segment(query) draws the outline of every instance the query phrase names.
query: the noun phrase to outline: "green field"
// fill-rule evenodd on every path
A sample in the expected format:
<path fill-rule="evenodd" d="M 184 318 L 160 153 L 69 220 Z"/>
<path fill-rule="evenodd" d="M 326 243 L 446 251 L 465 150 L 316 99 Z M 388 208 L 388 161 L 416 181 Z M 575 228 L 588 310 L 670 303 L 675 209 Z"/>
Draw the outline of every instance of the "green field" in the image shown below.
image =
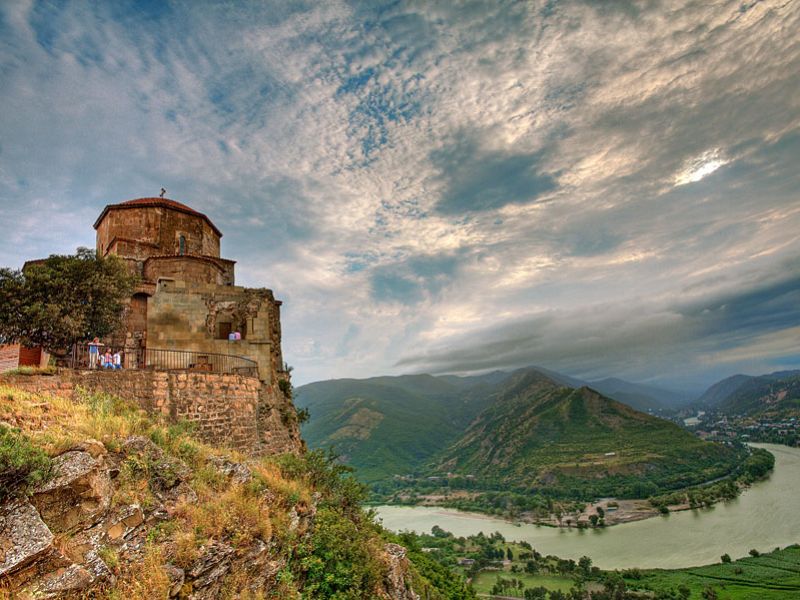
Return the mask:
<path fill-rule="evenodd" d="M 499 575 L 507 579 L 512 577 L 520 580 L 524 583 L 526 588 L 544 587 L 550 590 L 568 591 L 576 584 L 572 578 L 553 575 L 533 575 L 525 573 L 512 573 L 508 571 L 495 572 L 489 571 L 483 571 L 476 576 L 472 581 L 472 586 L 475 591 L 480 594 L 489 594 L 498 576 Z M 513 592 L 507 592 L 506 595 L 514 596 Z M 521 598 L 521 592 L 519 594 Z"/>
<path fill-rule="evenodd" d="M 629 589 L 645 589 L 655 591 L 674 589 L 684 586 L 691 590 L 690 598 L 695 599 L 703 598 L 702 593 L 707 588 L 713 588 L 720 600 L 786 600 L 800 598 L 800 546 L 796 545 L 756 557 L 749 557 L 727 563 L 677 570 L 641 570 L 641 578 L 630 577 L 631 571 L 625 572 L 625 580 Z"/>

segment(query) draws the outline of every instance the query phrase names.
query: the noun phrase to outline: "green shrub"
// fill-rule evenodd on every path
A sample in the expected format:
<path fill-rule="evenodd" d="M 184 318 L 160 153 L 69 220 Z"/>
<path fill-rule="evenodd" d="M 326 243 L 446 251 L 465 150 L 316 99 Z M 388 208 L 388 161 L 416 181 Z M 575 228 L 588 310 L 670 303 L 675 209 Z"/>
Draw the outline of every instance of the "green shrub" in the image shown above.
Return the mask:
<path fill-rule="evenodd" d="M 33 446 L 29 439 L 18 430 L 0 424 L 0 502 L 13 495 L 24 493 L 30 488 L 44 482 L 49 478 L 51 471 L 51 462 L 49 457 L 40 449 Z"/>
<path fill-rule="evenodd" d="M 285 397 L 290 399 L 292 396 L 292 388 L 291 384 L 288 380 L 282 379 L 278 381 L 278 387 Z"/>
<path fill-rule="evenodd" d="M 333 507 L 324 507 L 317 512 L 311 537 L 298 546 L 295 556 L 298 565 L 297 578 L 303 581 L 303 591 L 313 598 L 365 599 L 374 597 L 374 590 L 382 583 L 384 567 L 379 558 L 373 531 L 344 516 L 341 510 Z"/>
<path fill-rule="evenodd" d="M 51 366 L 44 367 L 26 366 L 22 366 L 3 372 L 3 375 L 16 376 L 53 375 L 57 372 L 56 368 Z"/>

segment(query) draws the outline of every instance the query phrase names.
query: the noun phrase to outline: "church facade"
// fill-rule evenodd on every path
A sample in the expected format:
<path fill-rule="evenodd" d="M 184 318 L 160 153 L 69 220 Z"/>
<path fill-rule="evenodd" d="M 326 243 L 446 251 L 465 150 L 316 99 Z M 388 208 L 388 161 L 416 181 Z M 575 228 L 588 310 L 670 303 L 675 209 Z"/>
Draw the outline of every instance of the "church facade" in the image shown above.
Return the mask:
<path fill-rule="evenodd" d="M 220 257 L 221 232 L 207 216 L 183 204 L 167 198 L 156 197 L 136 199 L 106 206 L 95 223 L 97 251 L 100 256 L 116 255 L 126 262 L 130 270 L 138 276 L 139 282 L 131 298 L 124 329 L 106 342 L 126 349 L 126 361 L 134 361 L 136 356 L 157 356 L 152 350 L 192 352 L 211 363 L 220 355 L 236 355 L 256 362 L 259 380 L 271 386 L 289 378 L 283 363 L 281 347 L 280 303 L 269 289 L 235 286 L 235 261 Z"/>

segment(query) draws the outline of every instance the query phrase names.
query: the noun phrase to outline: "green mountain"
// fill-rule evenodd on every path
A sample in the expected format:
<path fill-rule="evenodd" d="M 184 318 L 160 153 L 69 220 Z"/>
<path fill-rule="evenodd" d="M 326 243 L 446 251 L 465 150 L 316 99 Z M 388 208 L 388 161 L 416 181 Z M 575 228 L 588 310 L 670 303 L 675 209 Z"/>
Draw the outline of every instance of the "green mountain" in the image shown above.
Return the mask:
<path fill-rule="evenodd" d="M 332 447 L 345 462 L 357 468 L 357 474 L 365 483 L 414 473 L 436 453 L 458 438 L 474 417 L 484 408 L 492 379 L 475 378 L 469 382 L 453 381 L 428 375 L 410 375 L 397 377 L 378 377 L 364 380 L 346 379 L 318 382 L 296 388 L 294 401 L 297 407 L 309 409 L 311 417 L 301 431 L 311 448 Z"/>
<path fill-rule="evenodd" d="M 737 374 L 717 382 L 709 387 L 693 404 L 702 410 L 715 409 L 727 398 L 734 393 L 744 385 L 751 381 L 754 377 L 747 375 Z"/>
<path fill-rule="evenodd" d="M 717 410 L 730 415 L 739 415 L 758 416 L 766 414 L 779 414 L 783 413 L 800 414 L 800 373 L 783 378 L 761 377 L 754 378 L 731 394 L 718 405 Z"/>
<path fill-rule="evenodd" d="M 555 382 L 550 373 L 534 367 L 509 373 L 497 372 L 471 377 L 417 375 L 322 381 L 297 388 L 294 404 L 310 410 L 311 418 L 303 427 L 302 433 L 311 448 L 332 447 L 363 481 L 374 484 L 398 481 L 395 476 L 424 480 L 425 476 L 469 475 L 469 487 L 526 490 L 545 487 L 554 492 L 572 495 L 576 488 L 598 495 L 649 493 L 713 479 L 730 471 L 735 452 L 721 445 L 701 441 L 673 423 L 637 411 L 586 387 L 572 388 L 565 383 L 581 383 L 564 377 Z"/>
<path fill-rule="evenodd" d="M 756 417 L 766 413 L 774 414 L 783 413 L 800 414 L 800 371 L 782 371 L 759 376 L 736 375 L 725 379 L 711 386 L 695 403 L 699 408 L 715 410 L 730 415 L 744 415 Z"/>
<path fill-rule="evenodd" d="M 522 491 L 544 489 L 570 496 L 592 496 L 613 495 L 644 496 L 656 491 L 700 483 L 726 474 L 734 469 L 739 452 L 719 444 L 702 441 L 675 424 L 637 411 L 628 406 L 610 399 L 587 387 L 575 389 L 562 386 L 535 371 L 522 371 L 514 374 L 492 398 L 489 406 L 479 415 L 460 439 L 436 457 L 436 471 L 471 477 L 479 487 Z"/>

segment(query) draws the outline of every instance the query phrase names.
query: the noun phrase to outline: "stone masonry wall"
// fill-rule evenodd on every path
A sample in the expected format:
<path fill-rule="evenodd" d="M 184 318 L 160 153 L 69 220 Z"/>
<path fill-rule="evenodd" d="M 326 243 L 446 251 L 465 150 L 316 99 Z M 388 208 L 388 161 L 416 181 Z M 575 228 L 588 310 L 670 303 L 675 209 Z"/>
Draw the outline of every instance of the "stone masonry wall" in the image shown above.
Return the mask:
<path fill-rule="evenodd" d="M 17 344 L 10 344 L 6 345 L 0 345 L 0 373 L 4 371 L 17 368 L 19 364 L 20 346 Z"/>
<path fill-rule="evenodd" d="M 264 454 L 276 454 L 289 451 L 297 452 L 306 447 L 301 437 L 295 409 L 290 399 L 286 397 L 275 380 L 271 385 L 263 382 L 259 392 L 258 425 L 259 444 Z"/>
<path fill-rule="evenodd" d="M 128 371 L 75 371 L 64 369 L 54 376 L 1 376 L 0 382 L 33 392 L 73 397 L 78 386 L 88 390 L 111 393 L 138 404 L 150 413 L 162 413 L 172 421 L 185 420 L 196 424 L 198 438 L 211 444 L 228 446 L 249 454 L 274 454 L 300 451 L 302 447 L 293 407 L 280 391 L 263 385 L 257 378 L 234 375 L 169 371 L 132 370 Z"/>

